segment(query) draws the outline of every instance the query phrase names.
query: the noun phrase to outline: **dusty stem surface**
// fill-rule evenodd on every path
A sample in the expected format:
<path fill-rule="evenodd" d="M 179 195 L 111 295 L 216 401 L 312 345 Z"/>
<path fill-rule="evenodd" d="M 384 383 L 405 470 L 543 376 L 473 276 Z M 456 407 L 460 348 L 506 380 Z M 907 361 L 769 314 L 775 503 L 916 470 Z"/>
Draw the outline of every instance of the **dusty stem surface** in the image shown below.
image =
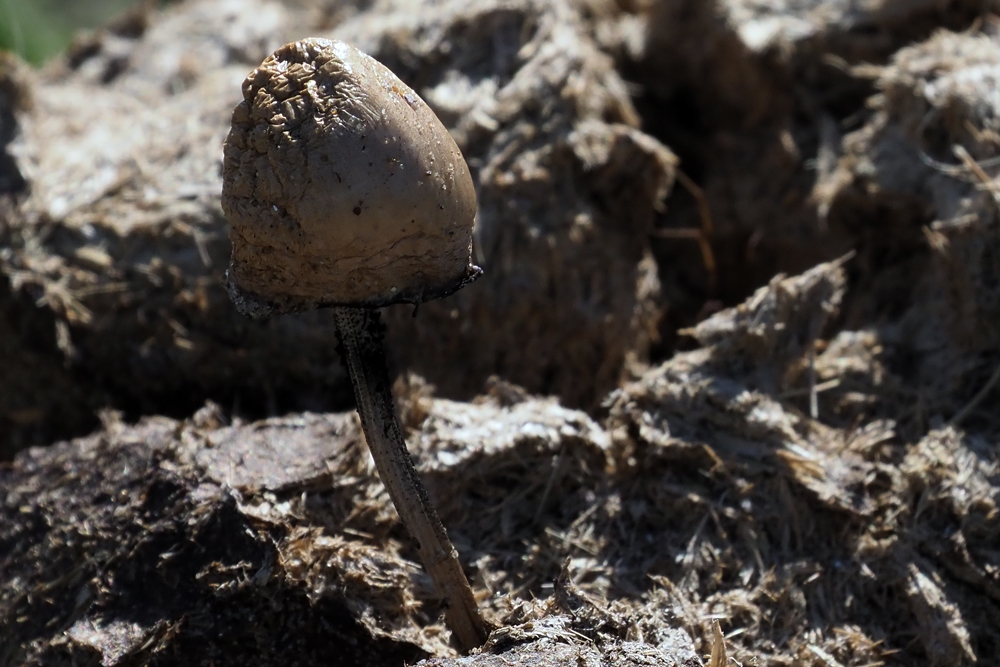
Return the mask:
<path fill-rule="evenodd" d="M 384 331 L 377 309 L 337 307 L 335 313 L 338 334 L 351 378 L 364 431 L 379 474 L 406 528 L 419 543 L 419 554 L 438 591 L 446 600 L 446 619 L 462 650 L 467 651 L 482 645 L 486 639 L 486 630 L 472 591 L 447 533 L 429 499 L 412 461 L 396 419 L 386 366 L 383 343 Z"/>

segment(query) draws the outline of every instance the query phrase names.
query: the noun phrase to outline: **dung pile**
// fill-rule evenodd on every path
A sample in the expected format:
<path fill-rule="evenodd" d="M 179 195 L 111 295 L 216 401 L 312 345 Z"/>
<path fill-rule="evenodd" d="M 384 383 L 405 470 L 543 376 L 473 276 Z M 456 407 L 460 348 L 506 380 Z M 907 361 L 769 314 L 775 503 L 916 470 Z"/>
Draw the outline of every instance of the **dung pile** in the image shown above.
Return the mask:
<path fill-rule="evenodd" d="M 295 409 L 334 409 L 349 404 L 349 389 L 334 350 L 328 313 L 308 313 L 264 323 L 248 323 L 231 308 L 222 285 L 230 248 L 219 204 L 221 148 L 244 76 L 277 46 L 305 33 L 351 40 L 396 70 L 431 104 L 454 134 L 470 163 L 478 186 L 477 256 L 488 272 L 476 287 L 443 304 L 427 304 L 415 320 L 401 307 L 391 319 L 391 350 L 400 364 L 423 373 L 449 395 L 471 397 L 496 372 L 534 391 L 560 395 L 571 405 L 592 405 L 617 384 L 628 364 L 645 358 L 658 310 L 656 277 L 647 239 L 655 211 L 671 188 L 675 158 L 664 146 L 636 129 L 638 118 L 611 60 L 587 38 L 574 11 L 562 2 L 473 2 L 414 10 L 410 3 L 383 3 L 352 19 L 348 11 L 225 0 L 194 0 L 158 13 L 142 9 L 97 34 L 81 37 L 66 56 L 33 77 L 7 75 L 21 93 L 5 98 L 11 137 L 3 182 L 12 182 L 1 269 L 15 292 L 30 295 L 37 305 L 18 317 L 55 322 L 61 336 L 38 363 L 66 367 L 86 390 L 82 406 L 69 395 L 28 415 L 15 403 L 0 406 L 0 417 L 17 443 L 75 433 L 73 425 L 51 426 L 57 412 L 90 414 L 107 403 L 134 415 L 154 413 L 189 414 L 208 396 L 240 414 L 265 415 Z M 584 380 L 575 371 L 583 366 L 593 369 Z"/>
<path fill-rule="evenodd" d="M 984 665 L 1000 653 L 1000 330 L 1000 184 L 1000 21 L 991 2 L 885 0 L 874 2 L 499 0 L 346 2 L 189 0 L 160 11 L 143 10 L 79 41 L 62 59 L 34 75 L 9 58 L 0 63 L 0 313 L 0 441 L 13 460 L 0 466 L 0 665 L 291 664 L 719 664 L 722 645 L 740 665 Z M 236 316 L 221 287 L 229 247 L 218 201 L 221 144 L 243 75 L 279 42 L 306 34 L 350 40 L 388 64 L 438 111 L 470 162 L 480 200 L 475 245 L 486 276 L 452 298 L 387 314 L 400 414 L 414 458 L 457 548 L 493 633 L 481 652 L 459 658 L 451 647 L 441 607 L 368 457 L 323 311 L 254 324 Z"/>
<path fill-rule="evenodd" d="M 642 86 L 637 102 L 644 128 L 681 156 L 680 169 L 699 185 L 694 197 L 684 190 L 673 197 L 660 220 L 654 246 L 668 311 L 660 334 L 672 344 L 676 328 L 690 326 L 706 314 L 705 301 L 734 304 L 779 272 L 798 273 L 869 241 L 853 227 L 828 218 L 817 191 L 837 169 L 843 135 L 861 126 L 865 119 L 865 99 L 874 92 L 869 77 L 855 75 L 854 66 L 886 63 L 896 50 L 943 27 L 961 29 L 971 24 L 992 3 L 975 0 L 942 3 L 931 0 L 876 0 L 871 2 L 738 0 L 666 0 L 652 3 L 641 13 L 648 34 L 643 50 L 621 64 L 627 78 Z M 709 237 L 710 262 L 691 239 L 693 231 Z M 637 21 L 628 15 L 617 24 L 628 27 Z"/>
<path fill-rule="evenodd" d="M 38 367 L 56 367 L 70 373 L 83 392 L 58 394 L 27 419 L 11 420 L 11 394 L 0 394 L 0 442 L 29 444 L 31 431 L 48 438 L 74 432 L 87 415 L 108 404 L 133 414 L 194 411 L 209 394 L 233 409 L 269 413 L 313 399 L 320 405 L 345 399 L 344 378 L 322 315 L 287 318 L 264 325 L 250 325 L 232 310 L 220 282 L 230 251 L 219 203 L 221 147 L 244 75 L 274 48 L 302 29 L 315 29 L 304 12 L 269 2 L 250 15 L 242 2 L 215 1 L 191 4 L 160 17 L 140 10 L 97 34 L 80 37 L 63 58 L 31 77 L 19 77 L 22 93 L 13 102 L 10 117 L 18 122 L 7 169 L 24 180 L 22 188 L 8 194 L 4 253 L 0 261 L 5 279 L 26 305 L 16 315 L 36 329 L 53 328 L 55 333 L 19 343 L 34 347 Z M 297 382 L 307 385 L 310 399 L 294 392 Z"/>
<path fill-rule="evenodd" d="M 308 503 L 317 501 L 333 523 L 358 513 L 353 530 L 373 530 L 386 509 L 355 494 L 370 479 L 360 427 L 353 415 L 310 416 L 221 429 L 215 409 L 206 408 L 187 423 L 152 417 L 131 428 L 109 418 L 103 433 L 72 443 L 26 452 L 12 469 L 3 472 L 5 502 L 3 566 L 7 585 L 2 596 L 2 664 L 198 664 L 236 660 L 279 665 L 282 656 L 292 652 L 302 663 L 342 659 L 351 664 L 369 664 L 367 656 L 375 652 L 394 662 L 413 661 L 427 654 L 415 643 L 395 639 L 386 630 L 374 635 L 364 629 L 364 608 L 375 608 L 386 626 L 415 604 L 403 586 L 415 569 L 389 550 L 377 553 L 365 545 L 318 535 L 320 529 L 280 518 L 310 515 Z M 312 623 L 315 610 L 324 615 L 324 624 Z M 317 594 L 328 588 L 343 592 L 325 597 Z M 362 573 L 361 564 L 370 564 L 371 577 Z"/>
<path fill-rule="evenodd" d="M 830 428 L 825 403 L 817 405 L 820 419 L 810 418 L 808 367 L 821 341 L 815 336 L 837 313 L 846 280 L 845 268 L 836 263 L 819 266 L 798 277 L 774 281 L 741 306 L 708 319 L 691 332 L 705 347 L 678 355 L 613 395 L 609 425 L 617 446 L 625 450 L 636 497 L 657 502 L 644 508 L 642 530 L 675 546 L 664 555 L 651 548 L 645 557 L 664 570 L 657 580 L 690 623 L 718 612 L 748 632 L 744 640 L 753 655 L 770 655 L 769 664 L 820 664 L 829 655 L 840 664 L 892 663 L 890 645 L 923 653 L 898 658 L 901 663 L 959 664 L 997 651 L 997 547 L 993 536 L 1000 527 L 1000 460 L 995 447 L 950 429 L 933 431 L 911 446 L 900 438 L 893 421 L 869 419 L 844 428 Z M 855 372 L 849 347 L 842 346 L 840 373 Z M 987 587 L 984 594 L 963 587 L 973 582 Z M 832 381 L 827 390 L 836 393 L 841 387 Z"/>
<path fill-rule="evenodd" d="M 532 391 L 557 395 L 570 405 L 591 407 L 624 376 L 627 365 L 645 359 L 658 316 L 658 283 L 648 241 L 655 214 L 672 186 L 676 157 L 652 137 L 637 130 L 639 119 L 613 62 L 587 36 L 581 20 L 568 2 L 533 0 L 443 3 L 426 12 L 414 12 L 410 1 L 380 2 L 369 12 L 339 26 L 334 33 L 376 57 L 417 89 L 452 131 L 474 174 L 479 200 L 475 245 L 486 274 L 474 286 L 441 303 L 426 303 L 417 319 L 398 308 L 389 329 L 390 345 L 402 365 L 422 374 L 447 394 L 466 397 L 478 392 L 488 376 L 495 373 Z"/>
<path fill-rule="evenodd" d="M 911 390 L 902 400 L 917 404 L 914 429 L 923 430 L 936 416 L 961 421 L 971 415 L 967 407 L 979 391 L 990 382 L 1000 361 L 997 344 L 1000 339 L 1000 277 L 998 229 L 1000 198 L 996 163 L 1000 148 L 996 83 L 1000 74 L 1000 30 L 994 20 L 966 33 L 939 32 L 923 43 L 899 50 L 889 65 L 864 72 L 874 76 L 879 94 L 872 99 L 874 114 L 864 127 L 844 138 L 844 155 L 822 194 L 831 219 L 870 240 L 862 249 L 862 286 L 851 312 L 854 321 L 879 324 L 884 354 Z"/>
<path fill-rule="evenodd" d="M 87 438 L 23 452 L 12 466 L 0 471 L 4 495 L 0 558 L 6 584 L 0 594 L 0 654 L 3 665 L 91 663 L 95 658 L 105 665 L 223 663 L 252 659 L 255 664 L 313 664 L 336 659 L 344 664 L 387 664 L 450 653 L 431 583 L 415 561 L 415 549 L 397 522 L 389 498 L 376 477 L 356 414 L 303 415 L 225 426 L 218 406 L 209 405 L 184 422 L 152 417 L 128 427 L 109 412 L 102 432 Z M 588 416 L 547 401 L 530 400 L 505 408 L 492 398 L 473 406 L 424 398 L 420 410 L 426 425 L 414 450 L 460 547 L 481 557 L 483 576 L 498 584 L 504 564 L 487 569 L 487 556 L 501 553 L 495 542 L 515 537 L 483 529 L 491 524 L 474 520 L 479 512 L 508 514 L 511 532 L 549 514 L 522 515 L 533 499 L 549 494 L 549 506 L 561 507 L 570 488 L 583 495 L 581 468 L 602 475 L 609 438 Z M 497 491 L 511 479 L 549 479 L 555 456 L 565 451 L 565 462 L 550 485 L 535 484 L 513 501 Z M 461 482 L 468 491 L 445 500 Z M 500 443 L 489 436 L 503 431 Z"/>
<path fill-rule="evenodd" d="M 796 277 L 776 279 L 738 308 L 720 312 L 692 332 L 703 345 L 653 369 L 609 396 L 605 424 L 498 380 L 472 404 L 436 398 L 415 378 L 396 384 L 412 452 L 496 630 L 479 661 L 547 655 L 555 662 L 581 656 L 624 664 L 644 664 L 640 658 L 685 664 L 714 646 L 712 619 L 723 618 L 730 655 L 762 664 L 965 664 L 999 650 L 1000 457 L 987 440 L 952 429 L 934 430 L 914 444 L 903 442 L 890 421 L 874 420 L 854 428 L 834 429 L 795 407 L 808 402 L 803 367 L 844 297 L 845 263 L 836 261 Z M 55 664 L 97 656 L 107 664 L 186 664 L 211 655 L 217 664 L 234 664 L 252 654 L 258 664 L 304 664 L 336 655 L 347 664 L 382 664 L 451 655 L 440 606 L 370 462 L 354 413 L 294 416 L 226 426 L 219 408 L 210 405 L 185 422 L 153 417 L 129 427 L 107 414 L 101 434 L 23 453 L 0 477 L 5 491 L 2 566 L 11 583 L 0 595 L 6 664 Z"/>

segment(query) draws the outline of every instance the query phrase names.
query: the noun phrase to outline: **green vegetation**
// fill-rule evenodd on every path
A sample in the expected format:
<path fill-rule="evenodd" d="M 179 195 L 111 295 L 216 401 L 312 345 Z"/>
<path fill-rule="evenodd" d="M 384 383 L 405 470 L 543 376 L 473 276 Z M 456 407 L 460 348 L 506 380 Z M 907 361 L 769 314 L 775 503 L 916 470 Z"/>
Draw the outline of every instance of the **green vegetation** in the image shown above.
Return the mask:
<path fill-rule="evenodd" d="M 64 49 L 70 42 L 76 31 L 100 26 L 139 0 L 0 0 L 0 49 L 13 51 L 29 62 L 37 65 L 41 64 Z"/>

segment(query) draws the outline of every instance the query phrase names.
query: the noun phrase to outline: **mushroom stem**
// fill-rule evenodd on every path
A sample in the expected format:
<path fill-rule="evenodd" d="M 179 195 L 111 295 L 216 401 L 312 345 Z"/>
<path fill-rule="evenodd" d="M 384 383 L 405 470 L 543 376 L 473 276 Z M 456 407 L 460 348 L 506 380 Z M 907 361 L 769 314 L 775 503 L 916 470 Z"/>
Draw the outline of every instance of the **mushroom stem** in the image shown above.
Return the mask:
<path fill-rule="evenodd" d="M 384 353 L 384 330 L 378 310 L 358 307 L 334 307 L 335 321 L 344 359 L 351 378 L 363 429 L 378 472 L 402 521 L 419 546 L 419 555 L 439 594 L 445 598 L 447 623 L 462 650 L 467 651 L 482 645 L 486 639 L 486 630 L 471 588 L 458 559 L 458 555 L 419 478 L 397 422 Z"/>

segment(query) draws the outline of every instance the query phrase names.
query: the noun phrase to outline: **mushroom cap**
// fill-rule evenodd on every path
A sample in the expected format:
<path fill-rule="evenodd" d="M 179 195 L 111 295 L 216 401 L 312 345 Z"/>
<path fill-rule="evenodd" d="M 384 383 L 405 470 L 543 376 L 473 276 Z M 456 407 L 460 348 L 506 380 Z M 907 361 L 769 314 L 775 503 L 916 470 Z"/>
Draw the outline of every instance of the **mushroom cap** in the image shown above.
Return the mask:
<path fill-rule="evenodd" d="M 452 137 L 426 103 L 383 64 L 345 43 L 312 37 L 280 47 L 244 80 L 242 102 L 235 108 L 224 150 L 222 208 L 229 221 L 232 253 L 228 276 L 230 294 L 239 309 L 252 317 L 332 305 L 376 307 L 397 302 L 417 303 L 454 292 L 481 273 L 470 259 L 476 198 L 468 167 Z"/>

